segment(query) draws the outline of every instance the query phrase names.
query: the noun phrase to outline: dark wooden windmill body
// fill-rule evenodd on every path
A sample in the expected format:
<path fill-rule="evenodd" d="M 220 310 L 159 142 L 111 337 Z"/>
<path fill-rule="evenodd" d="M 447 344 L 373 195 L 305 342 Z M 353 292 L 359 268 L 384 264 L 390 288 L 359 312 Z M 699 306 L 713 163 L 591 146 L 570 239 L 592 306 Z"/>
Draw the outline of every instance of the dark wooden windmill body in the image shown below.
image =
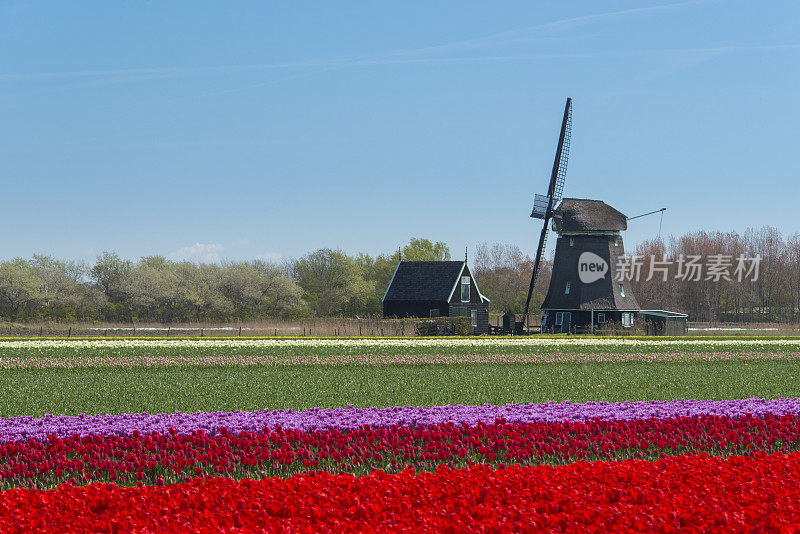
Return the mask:
<path fill-rule="evenodd" d="M 565 198 L 553 212 L 553 226 L 558 235 L 549 289 L 542 306 L 543 313 L 541 326 L 543 332 L 565 332 L 588 331 L 611 324 L 627 327 L 632 326 L 640 308 L 628 278 L 618 281 L 615 272 L 620 258 L 624 256 L 624 248 L 621 232 L 627 229 L 627 217 L 612 207 L 599 200 Z"/>

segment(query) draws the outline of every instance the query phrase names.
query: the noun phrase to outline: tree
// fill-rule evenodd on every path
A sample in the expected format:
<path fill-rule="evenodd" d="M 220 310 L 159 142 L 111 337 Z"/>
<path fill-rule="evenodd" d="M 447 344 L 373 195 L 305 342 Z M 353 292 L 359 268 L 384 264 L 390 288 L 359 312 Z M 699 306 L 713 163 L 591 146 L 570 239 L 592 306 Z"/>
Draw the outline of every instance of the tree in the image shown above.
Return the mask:
<path fill-rule="evenodd" d="M 790 313 L 788 314 L 791 320 L 796 322 L 800 316 L 800 233 L 795 233 L 788 239 L 787 246 L 789 255 L 788 262 L 788 285 L 791 294 L 790 305 Z"/>
<path fill-rule="evenodd" d="M 37 310 L 41 304 L 39 300 L 42 290 L 42 282 L 30 265 L 28 261 L 21 258 L 17 258 L 0 263 L 0 311 L 6 316 L 19 318 L 20 314 L 26 310 Z"/>
<path fill-rule="evenodd" d="M 372 315 L 380 315 L 382 311 L 381 301 L 387 289 L 398 263 L 397 254 L 393 256 L 383 254 L 373 258 L 366 254 L 360 254 L 355 258 L 362 271 L 364 279 L 371 284 L 373 291 L 365 305 L 365 313 Z"/>
<path fill-rule="evenodd" d="M 103 251 L 97 258 L 94 265 L 89 272 L 92 279 L 102 290 L 111 301 L 125 298 L 123 287 L 127 285 L 125 280 L 130 276 L 133 266 L 131 261 L 121 259 L 116 252 Z"/>
<path fill-rule="evenodd" d="M 499 313 L 523 313 L 533 267 L 533 261 L 515 245 L 496 243 L 490 246 L 484 243 L 477 246 L 473 268 L 473 274 L 482 293 L 490 299 L 490 310 Z M 536 311 L 540 306 L 548 287 L 550 267 L 549 262 L 542 261 L 530 309 Z"/>
<path fill-rule="evenodd" d="M 43 309 L 48 310 L 61 319 L 74 319 L 83 314 L 86 303 L 82 289 L 87 268 L 83 265 L 72 261 L 60 261 L 49 256 L 35 254 L 29 264 L 35 275 L 40 280 L 38 285 L 40 292 L 39 299 Z"/>
<path fill-rule="evenodd" d="M 362 266 L 356 261 L 340 250 L 320 249 L 297 260 L 293 267 L 295 277 L 304 292 L 304 296 L 315 316 L 347 315 L 365 312 L 370 296 L 374 290 L 374 285 L 363 278 Z"/>
<path fill-rule="evenodd" d="M 408 261 L 445 261 L 450 260 L 451 256 L 449 248 L 444 242 L 439 242 L 433 243 L 427 239 L 411 238 L 410 243 L 402 248 L 402 259 Z"/>
<path fill-rule="evenodd" d="M 218 288 L 220 292 L 231 304 L 232 314 L 239 319 L 254 318 L 262 316 L 294 316 L 301 315 L 305 306 L 301 288 L 295 280 L 289 276 L 285 268 L 263 261 L 233 262 L 224 264 L 221 273 Z"/>

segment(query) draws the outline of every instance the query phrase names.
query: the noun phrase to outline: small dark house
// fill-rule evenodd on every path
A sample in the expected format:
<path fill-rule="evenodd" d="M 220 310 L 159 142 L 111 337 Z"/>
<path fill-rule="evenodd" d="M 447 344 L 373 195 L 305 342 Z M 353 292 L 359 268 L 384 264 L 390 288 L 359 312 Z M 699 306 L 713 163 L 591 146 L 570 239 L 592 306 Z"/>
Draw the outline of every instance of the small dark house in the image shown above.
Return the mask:
<path fill-rule="evenodd" d="M 463 316 L 470 317 L 473 330 L 475 334 L 484 334 L 488 332 L 488 299 L 481 294 L 465 261 L 400 261 L 382 300 L 384 318 L 404 318 L 409 317 L 426 318 Z"/>

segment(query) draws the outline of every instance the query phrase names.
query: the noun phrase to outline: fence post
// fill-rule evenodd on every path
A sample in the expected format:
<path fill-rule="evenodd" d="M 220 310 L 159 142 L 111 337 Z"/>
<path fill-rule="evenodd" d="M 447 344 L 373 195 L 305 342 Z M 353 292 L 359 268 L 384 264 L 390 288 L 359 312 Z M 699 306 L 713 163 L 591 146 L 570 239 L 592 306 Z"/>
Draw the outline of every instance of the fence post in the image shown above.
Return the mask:
<path fill-rule="evenodd" d="M 277 337 L 277 328 L 275 328 L 274 333 L 274 337 Z"/>
<path fill-rule="evenodd" d="M 68 338 L 71 337 L 71 332 L 72 328 L 70 325 L 69 329 L 67 338 L 68 336 Z"/>
<path fill-rule="evenodd" d="M 204 335 L 204 330 L 205 329 L 201 328 L 200 337 L 203 337 Z"/>
<path fill-rule="evenodd" d="M 108 337 L 107 336 L 108 329 L 105 329 L 104 332 L 104 337 Z"/>
<path fill-rule="evenodd" d="M 133 329 L 133 334 L 131 335 L 135 336 L 136 334 L 136 328 L 134 324 Z"/>
<path fill-rule="evenodd" d="M 238 333 L 238 337 L 241 337 L 242 328 L 240 325 Z"/>

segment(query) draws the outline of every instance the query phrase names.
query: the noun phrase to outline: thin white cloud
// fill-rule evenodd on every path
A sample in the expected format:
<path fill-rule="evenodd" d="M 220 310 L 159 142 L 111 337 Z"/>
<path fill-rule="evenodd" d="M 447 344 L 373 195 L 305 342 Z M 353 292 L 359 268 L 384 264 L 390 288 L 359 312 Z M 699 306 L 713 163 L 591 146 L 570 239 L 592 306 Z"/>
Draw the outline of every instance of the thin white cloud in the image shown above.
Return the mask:
<path fill-rule="evenodd" d="M 403 50 L 388 53 L 292 62 L 281 62 L 262 64 L 128 69 L 118 69 L 0 74 L 0 80 L 33 80 L 38 79 L 115 77 L 117 81 L 132 81 L 144 79 L 188 75 L 214 74 L 292 68 L 331 68 L 355 66 L 385 65 L 399 63 L 414 63 L 460 61 L 480 61 L 515 58 L 423 58 L 415 60 L 398 59 L 403 56 L 424 55 L 435 53 L 450 53 L 479 48 L 487 48 L 530 39 L 530 33 L 551 29 L 564 29 L 602 19 L 655 11 L 667 10 L 699 3 L 707 0 L 692 0 L 683 2 L 613 11 L 568 18 L 515 29 L 489 35 L 444 44 Z M 544 58 L 549 56 L 524 56 L 517 59 L 529 59 Z M 277 83 L 270 80 L 265 84 Z M 309 73 L 296 76 L 305 76 Z M 128 77 L 120 80 L 119 77 Z"/>
<path fill-rule="evenodd" d="M 183 247 L 168 254 L 168 258 L 175 261 L 192 261 L 204 263 L 217 263 L 220 259 L 220 252 L 224 251 L 224 246 L 220 244 L 205 244 L 197 243 L 193 245 Z"/>
<path fill-rule="evenodd" d="M 314 67 L 327 69 L 347 67 L 374 66 L 400 64 L 453 63 L 473 63 L 490 62 L 593 58 L 613 56 L 688 53 L 718 53 L 783 51 L 800 49 L 800 44 L 737 45 L 710 47 L 651 49 L 633 50 L 616 50 L 570 53 L 488 56 L 439 57 L 417 58 L 378 58 L 372 59 L 326 60 L 266 65 L 246 65 L 235 67 L 218 67 L 206 69 L 163 69 L 165 74 L 157 78 L 166 78 L 173 74 L 179 74 L 186 71 L 201 72 L 227 72 L 235 70 L 260 70 L 289 67 Z M 113 74 L 117 71 L 87 71 L 79 73 L 0 74 L 0 79 L 33 79 L 37 78 L 102 75 L 106 73 Z M 321 71 L 316 71 L 251 85 L 245 88 L 264 86 L 315 74 Z M 134 77 L 127 80 L 115 80 L 118 82 L 133 81 Z M 238 89 L 220 92 L 232 92 Z"/>

